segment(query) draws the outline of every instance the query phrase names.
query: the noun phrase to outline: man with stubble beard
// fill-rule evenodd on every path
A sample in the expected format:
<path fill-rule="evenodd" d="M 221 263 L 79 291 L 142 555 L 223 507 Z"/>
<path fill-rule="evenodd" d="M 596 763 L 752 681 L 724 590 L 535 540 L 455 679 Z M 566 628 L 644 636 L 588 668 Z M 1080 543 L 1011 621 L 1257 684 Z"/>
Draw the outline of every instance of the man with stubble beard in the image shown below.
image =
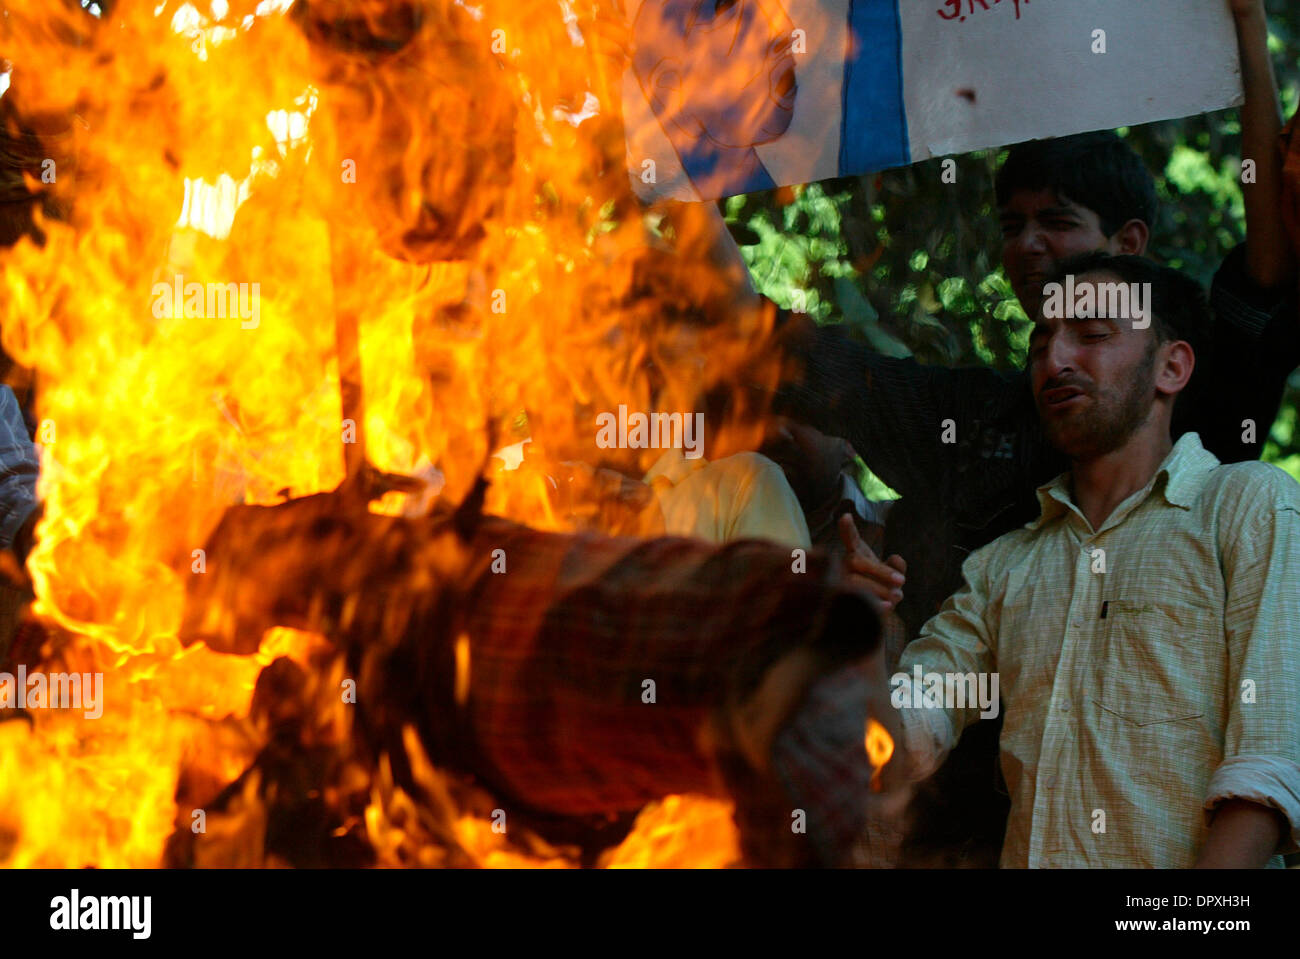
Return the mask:
<path fill-rule="evenodd" d="M 1172 441 L 1174 406 L 1184 400 L 1211 321 L 1204 298 L 1194 281 L 1137 257 L 1090 254 L 1061 266 L 1079 290 L 1105 283 L 1150 284 L 1145 324 L 1102 308 L 1039 312 L 1031 338 L 1029 368 L 1035 404 L 1047 439 L 1070 461 L 1070 469 L 1038 489 L 1039 516 L 969 556 L 963 567 L 964 586 L 906 649 L 892 683 L 903 758 L 886 771 L 896 779 L 918 780 L 933 771 L 980 710 L 923 694 L 915 676 L 998 673 L 1002 695 L 1001 766 L 1013 803 L 1000 865 L 1014 867 L 1256 867 L 1278 865 L 1300 836 L 1300 664 L 1293 624 L 1300 620 L 1300 596 L 1292 586 L 1300 568 L 1300 487 L 1276 467 L 1255 462 L 1222 465 L 1191 431 Z"/>

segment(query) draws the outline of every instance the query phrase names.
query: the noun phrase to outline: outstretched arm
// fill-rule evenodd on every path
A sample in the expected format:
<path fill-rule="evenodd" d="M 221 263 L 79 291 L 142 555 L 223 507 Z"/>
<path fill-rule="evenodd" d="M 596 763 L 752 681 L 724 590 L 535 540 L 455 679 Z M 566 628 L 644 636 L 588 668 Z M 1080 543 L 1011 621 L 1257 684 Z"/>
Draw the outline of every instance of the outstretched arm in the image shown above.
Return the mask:
<path fill-rule="evenodd" d="M 1249 275 L 1260 287 L 1276 289 L 1290 278 L 1294 269 L 1294 259 L 1281 213 L 1282 162 L 1277 149 L 1282 122 L 1278 104 L 1278 91 L 1267 47 L 1268 29 L 1263 0 L 1229 0 L 1237 31 L 1245 101 L 1241 109 L 1242 157 L 1255 162 L 1255 182 L 1243 184 L 1247 231 L 1247 262 Z"/>
<path fill-rule="evenodd" d="M 982 710 L 974 704 L 952 708 L 937 708 L 927 702 L 923 685 L 915 683 L 915 671 L 919 666 L 921 673 L 988 674 L 997 669 L 998 612 L 991 610 L 992 590 L 989 570 L 998 568 L 1006 561 L 995 542 L 969 555 L 962 567 L 964 584 L 944 605 L 943 609 L 925 624 L 919 637 L 905 647 L 894 675 L 890 678 L 891 702 L 896 711 L 893 724 L 885 723 L 897 746 L 893 758 L 882 771 L 881 782 L 885 789 L 898 789 L 925 778 L 937 770 L 969 724 L 980 718 Z"/>

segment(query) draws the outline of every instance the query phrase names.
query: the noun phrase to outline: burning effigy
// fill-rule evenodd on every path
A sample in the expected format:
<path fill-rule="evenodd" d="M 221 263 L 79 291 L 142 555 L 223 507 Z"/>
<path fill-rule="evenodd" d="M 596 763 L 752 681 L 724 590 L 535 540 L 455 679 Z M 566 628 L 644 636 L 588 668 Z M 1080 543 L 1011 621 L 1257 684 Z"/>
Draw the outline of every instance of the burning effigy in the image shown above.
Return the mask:
<path fill-rule="evenodd" d="M 1278 866 L 1298 849 L 1295 631 L 1299 491 L 1295 447 L 1297 194 L 1296 141 L 1283 136 L 1264 0 L 1151 1 L 1106 32 L 1081 5 L 836 3 L 813 0 L 2 0 L 0 36 L 0 866 L 45 867 Z M 1182 197 L 1177 240 L 1159 238 L 1161 193 L 1210 185 L 1243 227 L 1194 236 L 1193 224 L 1222 219 Z M 93 929 L 127 901 L 84 885 L 50 899 L 52 931 Z M 1115 127 L 1214 111 L 1245 102 L 1201 147 Z M 149 897 L 131 899 L 131 926 L 147 939 Z M 1239 132 L 1243 157 L 1207 157 Z M 1155 259 L 1220 268 L 1195 277 Z"/>
<path fill-rule="evenodd" d="M 731 310 L 733 281 L 708 260 L 708 231 L 694 215 L 677 216 L 656 242 L 628 182 L 617 94 L 626 25 L 617 8 L 505 3 L 233 0 L 216 4 L 7 3 L 2 35 L 12 83 L 3 97 L 10 134 L 52 158 L 23 184 L 44 199 L 30 236 L 8 251 L 2 284 L 4 349 L 39 380 L 40 519 L 27 567 L 35 602 L 9 660 L 29 674 L 102 676 L 99 715 L 58 708 L 19 709 L 0 723 L 0 862 L 13 866 L 490 866 L 799 864 L 823 861 L 790 825 L 795 804 L 766 759 L 774 737 L 813 682 L 877 649 L 877 613 L 827 556 L 752 540 L 721 545 L 650 536 L 587 470 L 599 411 L 668 409 L 689 417 L 711 395 L 710 458 L 756 447 L 764 426 L 763 389 L 776 383 L 772 312 Z M 629 473 L 658 452 L 623 439 Z M 522 465 L 500 452 L 524 441 Z M 874 767 L 858 738 L 861 774 Z"/>

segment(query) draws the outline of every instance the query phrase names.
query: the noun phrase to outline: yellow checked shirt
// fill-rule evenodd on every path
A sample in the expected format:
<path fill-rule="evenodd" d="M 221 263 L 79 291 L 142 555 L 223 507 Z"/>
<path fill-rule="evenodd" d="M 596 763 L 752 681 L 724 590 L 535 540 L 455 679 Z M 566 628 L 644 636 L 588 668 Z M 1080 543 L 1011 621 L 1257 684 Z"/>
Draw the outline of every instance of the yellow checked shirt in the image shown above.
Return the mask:
<path fill-rule="evenodd" d="M 905 650 L 898 669 L 911 685 L 918 663 L 925 674 L 998 672 L 1002 704 L 1001 765 L 1013 801 L 1001 861 L 1003 867 L 1189 867 L 1208 832 L 1208 814 L 1221 801 L 1235 797 L 1275 807 L 1290 821 L 1279 854 L 1298 850 L 1300 837 L 1300 486 L 1276 467 L 1254 462 L 1222 466 L 1193 433 L 1183 435 L 1147 486 L 1126 499 L 1096 532 L 1069 498 L 1068 473 L 1039 489 L 1040 517 L 972 554 L 963 567 L 965 583 Z M 900 709 L 904 738 L 920 773 L 934 769 L 979 710 L 932 702 Z M 900 702 L 922 704 L 920 689 Z"/>

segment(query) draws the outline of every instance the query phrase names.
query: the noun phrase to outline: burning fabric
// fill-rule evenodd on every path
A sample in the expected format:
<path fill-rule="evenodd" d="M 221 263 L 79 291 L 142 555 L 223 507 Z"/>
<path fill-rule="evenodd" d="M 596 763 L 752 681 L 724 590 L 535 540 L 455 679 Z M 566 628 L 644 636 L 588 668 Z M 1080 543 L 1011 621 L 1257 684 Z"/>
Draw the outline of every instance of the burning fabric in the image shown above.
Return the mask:
<path fill-rule="evenodd" d="M 197 578 L 183 635 L 227 652 L 249 654 L 268 627 L 287 625 L 328 635 L 336 651 L 316 664 L 316 674 L 334 680 L 307 691 L 308 677 L 284 659 L 264 671 L 253 703 L 275 746 L 253 763 L 271 810 L 303 799 L 283 782 L 284 769 L 266 769 L 269 754 L 285 763 L 289 744 L 299 746 L 293 776 L 307 776 L 313 736 L 332 721 L 351 733 L 344 752 L 369 765 L 389 759 L 395 783 L 414 797 L 423 794 L 411 748 L 441 770 L 457 770 L 508 801 L 501 809 L 544 832 L 554 817 L 596 819 L 586 830 L 599 842 L 599 816 L 633 812 L 671 793 L 734 796 L 743 848 L 751 862 L 790 864 L 820 861 L 807 837 L 790 829 L 794 797 L 784 794 L 771 769 L 772 742 L 818 677 L 861 658 L 876 646 L 875 614 L 821 554 L 812 554 L 807 571 L 792 571 L 789 552 L 772 544 L 744 540 L 718 549 L 690 539 L 626 540 L 542 533 L 498 519 L 457 514 L 417 521 L 348 510 L 341 499 L 324 494 L 277 507 L 247 507 L 230 511 L 209 545 L 209 574 Z M 324 831 L 314 841 L 295 830 L 293 851 L 271 845 L 266 851 L 306 866 L 332 844 L 362 856 L 342 820 L 314 818 Z M 356 767 L 315 768 L 317 795 L 339 791 Z M 858 742 L 859 772 L 871 775 L 866 752 Z M 836 837 L 814 836 L 829 851 Z"/>

